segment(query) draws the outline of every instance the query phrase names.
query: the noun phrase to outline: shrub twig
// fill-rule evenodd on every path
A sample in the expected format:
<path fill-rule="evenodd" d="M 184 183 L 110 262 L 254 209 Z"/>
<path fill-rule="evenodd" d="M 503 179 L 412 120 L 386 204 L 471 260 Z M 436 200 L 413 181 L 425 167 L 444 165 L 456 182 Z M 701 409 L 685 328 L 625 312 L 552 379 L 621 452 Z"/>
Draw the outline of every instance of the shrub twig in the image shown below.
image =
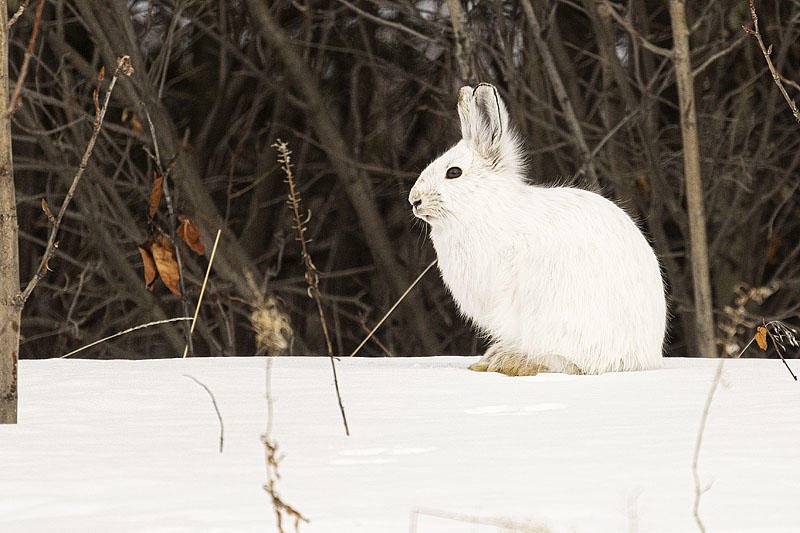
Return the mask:
<path fill-rule="evenodd" d="M 14 91 L 10 99 L 8 107 L 5 112 L 7 117 L 13 114 L 19 105 L 20 96 L 29 68 L 30 62 L 35 44 L 39 31 L 40 23 L 43 10 L 46 0 L 40 0 L 35 10 L 33 24 L 30 36 Z M 8 24 L 9 28 L 16 20 L 17 14 L 22 15 L 20 10 Z M 24 12 L 24 6 L 20 7 Z"/>
<path fill-rule="evenodd" d="M 15 13 L 12 17 L 7 24 L 7 28 L 11 28 L 18 20 L 22 16 L 24 12 L 27 8 L 31 0 L 24 0 L 20 5 Z"/>
<path fill-rule="evenodd" d="M 311 217 L 311 211 L 303 218 L 300 213 L 300 200 L 295 187 L 294 178 L 291 166 L 291 153 L 288 144 L 277 138 L 272 146 L 279 152 L 278 161 L 285 175 L 285 181 L 288 186 L 288 202 L 293 218 L 293 227 L 297 233 L 296 240 L 300 243 L 301 255 L 306 271 L 305 279 L 308 287 L 307 293 L 315 302 L 319 316 L 328 354 L 332 368 L 335 390 L 346 434 L 350 436 L 348 424 L 340 393 L 332 344 L 323 308 L 321 302 L 319 287 L 319 273 L 311 258 L 307 245 L 307 239 L 305 238 L 306 226 Z"/>
<path fill-rule="evenodd" d="M 766 46 L 760 32 L 758 22 L 758 17 L 755 6 L 754 0 L 748 0 L 751 17 L 753 24 L 752 28 L 743 25 L 742 28 L 745 32 L 755 38 L 764 57 L 773 79 L 787 103 L 795 119 L 800 123 L 800 111 L 796 103 L 789 95 L 783 84 L 784 78 L 777 69 L 771 59 L 772 45 Z"/>
<path fill-rule="evenodd" d="M 74 195 L 78 185 L 87 167 L 103 122 L 110 101 L 111 95 L 119 77 L 131 76 L 134 72 L 129 56 L 125 55 L 119 58 L 112 79 L 106 92 L 102 108 L 100 106 L 96 95 L 95 98 L 95 115 L 92 134 L 81 159 L 80 163 L 66 196 L 52 225 L 46 248 L 36 273 L 29 281 L 23 291 L 15 297 L 15 306 L 23 307 L 32 292 L 38 283 L 46 275 L 48 263 L 55 253 L 57 246 L 56 237 L 66 211 Z M 103 70 L 100 71 L 99 80 L 103 78 Z"/>

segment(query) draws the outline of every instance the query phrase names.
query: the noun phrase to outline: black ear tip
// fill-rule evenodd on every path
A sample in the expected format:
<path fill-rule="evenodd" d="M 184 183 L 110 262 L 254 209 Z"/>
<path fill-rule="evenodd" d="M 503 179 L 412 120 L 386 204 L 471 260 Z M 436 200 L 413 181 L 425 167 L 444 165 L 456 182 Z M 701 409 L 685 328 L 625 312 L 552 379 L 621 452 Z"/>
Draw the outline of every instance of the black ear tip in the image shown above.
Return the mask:
<path fill-rule="evenodd" d="M 484 82 L 482 82 L 477 84 L 473 90 L 473 96 L 477 91 L 478 89 L 482 87 L 486 87 L 490 88 L 493 92 L 496 92 L 496 88 L 491 84 Z"/>

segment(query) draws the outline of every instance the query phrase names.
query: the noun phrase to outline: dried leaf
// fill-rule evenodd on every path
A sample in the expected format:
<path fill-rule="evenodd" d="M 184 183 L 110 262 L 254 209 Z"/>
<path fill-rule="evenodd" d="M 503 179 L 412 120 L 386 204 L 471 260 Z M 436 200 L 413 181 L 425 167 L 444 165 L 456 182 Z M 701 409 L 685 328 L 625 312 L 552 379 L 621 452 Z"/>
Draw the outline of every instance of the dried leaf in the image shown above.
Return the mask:
<path fill-rule="evenodd" d="M 192 250 L 201 255 L 205 255 L 205 248 L 201 240 L 201 230 L 187 217 L 182 216 L 180 225 L 177 229 L 177 233 Z"/>
<path fill-rule="evenodd" d="M 762 326 L 757 326 L 757 332 L 755 338 L 756 342 L 761 350 L 766 351 L 767 347 L 767 331 L 766 327 Z"/>
<path fill-rule="evenodd" d="M 41 203 L 41 207 L 43 211 L 46 215 L 50 223 L 53 224 L 55 223 L 55 218 L 48 205 L 46 199 L 42 196 Z"/>
<path fill-rule="evenodd" d="M 164 283 L 174 295 L 181 296 L 179 281 L 179 271 L 177 262 L 174 253 L 174 249 L 172 243 L 168 237 L 162 234 L 158 234 L 151 246 L 151 251 L 157 271 Z"/>
<path fill-rule="evenodd" d="M 123 108 L 121 116 L 121 122 L 128 123 L 130 127 L 135 133 L 140 134 L 144 134 L 144 129 L 141 121 L 138 116 L 135 112 L 131 111 L 127 108 Z"/>
<path fill-rule="evenodd" d="M 163 176 L 156 170 L 153 180 L 149 200 L 148 219 L 152 220 L 156 213 L 163 193 Z"/>
<path fill-rule="evenodd" d="M 148 243 L 138 246 L 138 249 L 142 258 L 144 266 L 144 276 L 146 287 L 150 290 L 152 290 L 153 285 L 158 275 L 157 273 L 156 266 L 153 256 L 150 250 L 152 243 Z"/>
<path fill-rule="evenodd" d="M 773 235 L 767 242 L 765 255 L 767 264 L 772 265 L 778 265 L 781 259 L 781 252 L 784 244 L 782 239 L 778 235 Z"/>
<path fill-rule="evenodd" d="M 136 133 L 140 135 L 144 134 L 144 128 L 140 119 L 137 114 L 132 114 L 130 121 L 130 126 L 132 130 Z"/>

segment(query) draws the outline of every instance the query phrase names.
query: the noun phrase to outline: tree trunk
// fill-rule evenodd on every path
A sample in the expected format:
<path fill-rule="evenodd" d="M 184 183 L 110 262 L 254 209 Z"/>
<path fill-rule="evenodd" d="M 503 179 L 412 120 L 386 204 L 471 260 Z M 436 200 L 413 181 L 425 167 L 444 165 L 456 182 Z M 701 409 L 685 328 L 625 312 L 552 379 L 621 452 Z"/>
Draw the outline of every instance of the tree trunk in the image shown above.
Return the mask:
<path fill-rule="evenodd" d="M 684 166 L 690 235 L 690 254 L 694 294 L 696 338 L 696 349 L 700 355 L 713 356 L 717 355 L 710 281 L 704 201 L 701 174 L 694 90 L 689 48 L 689 32 L 686 21 L 684 1 L 680 0 L 670 0 L 669 9 L 674 43 L 673 48 L 683 144 Z"/>
<path fill-rule="evenodd" d="M 12 424 L 17 422 L 17 369 L 21 308 L 15 301 L 19 293 L 18 232 L 12 158 L 10 119 L 6 112 L 9 100 L 8 71 L 8 38 L 7 17 L 8 9 L 7 0 L 0 0 L 0 423 Z"/>

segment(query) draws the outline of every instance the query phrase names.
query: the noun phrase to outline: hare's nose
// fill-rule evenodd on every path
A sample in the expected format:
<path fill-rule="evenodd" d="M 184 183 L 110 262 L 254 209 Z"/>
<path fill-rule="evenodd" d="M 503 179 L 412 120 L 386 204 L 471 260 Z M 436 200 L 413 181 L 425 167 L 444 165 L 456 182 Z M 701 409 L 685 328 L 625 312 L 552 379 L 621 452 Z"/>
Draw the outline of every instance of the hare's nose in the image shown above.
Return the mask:
<path fill-rule="evenodd" d="M 422 203 L 421 195 L 417 189 L 412 189 L 409 195 L 409 201 L 414 208 L 418 208 Z"/>

